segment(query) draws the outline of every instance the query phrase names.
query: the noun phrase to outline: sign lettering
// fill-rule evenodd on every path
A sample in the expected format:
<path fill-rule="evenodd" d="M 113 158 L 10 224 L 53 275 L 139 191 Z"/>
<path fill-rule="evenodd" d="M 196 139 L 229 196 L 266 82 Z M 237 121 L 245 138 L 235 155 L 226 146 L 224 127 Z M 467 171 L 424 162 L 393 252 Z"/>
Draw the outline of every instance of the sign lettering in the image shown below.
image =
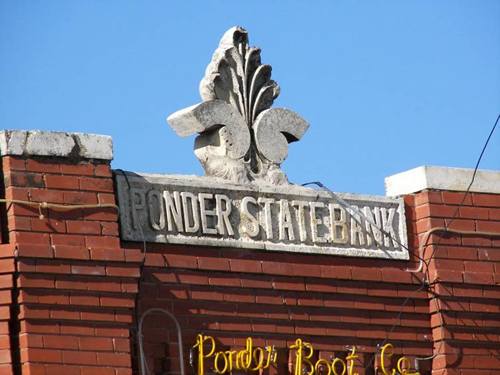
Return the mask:
<path fill-rule="evenodd" d="M 118 191 L 122 237 L 127 240 L 262 249 L 270 250 L 401 259 L 408 259 L 406 229 L 403 203 L 401 199 L 341 194 L 342 202 L 328 192 L 315 190 L 294 185 L 282 187 L 233 184 L 206 177 L 184 177 L 128 174 L 116 176 Z"/>

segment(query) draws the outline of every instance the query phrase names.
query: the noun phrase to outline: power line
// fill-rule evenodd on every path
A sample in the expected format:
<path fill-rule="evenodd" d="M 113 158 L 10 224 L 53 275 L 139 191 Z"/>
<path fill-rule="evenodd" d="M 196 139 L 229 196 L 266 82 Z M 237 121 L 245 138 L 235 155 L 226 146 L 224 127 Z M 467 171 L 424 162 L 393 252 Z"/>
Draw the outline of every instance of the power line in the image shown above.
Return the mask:
<path fill-rule="evenodd" d="M 500 119 L 500 114 L 499 114 L 483 146 L 480 154 L 475 166 L 472 177 L 461 202 L 457 207 L 448 224 L 445 224 L 444 232 L 448 232 L 448 228 L 458 215 L 459 209 L 463 206 L 473 184 L 481 161 L 485 151 L 492 136 Z M 423 290 L 425 286 L 430 291 L 430 284 L 426 283 L 426 279 L 430 281 L 428 271 L 429 265 L 435 255 L 436 251 L 440 244 L 443 237 L 440 237 L 437 242 L 433 247 L 433 251 L 428 261 L 425 261 L 425 251 L 428 244 L 424 244 L 422 255 L 414 254 L 418 259 L 426 265 L 425 276 L 421 281 L 420 286 L 414 291 L 417 292 Z M 349 205 L 319 181 L 302 184 L 304 186 L 314 184 L 328 191 L 340 204 L 344 206 L 346 205 L 352 207 Z M 396 320 L 396 323 L 393 324 L 388 332 L 392 333 L 395 328 L 398 324 L 397 322 L 403 313 L 402 308 L 410 301 L 411 297 L 407 297 L 399 307 L 399 309 Z M 357 214 L 364 217 L 364 219 L 387 235 L 394 239 L 390 234 L 385 232 L 382 228 L 378 228 L 376 224 L 371 222 L 360 210 Z M 442 344 L 441 344 L 437 353 L 430 357 L 420 359 L 433 359 L 439 352 L 441 350 Z M 387 343 L 388 337 L 376 346 L 381 347 Z M 370 362 L 374 361 L 377 354 L 375 352 Z M 396 242 L 409 251 L 408 247 L 404 246 L 398 241 Z M 355 215 L 350 215 L 356 220 Z"/>

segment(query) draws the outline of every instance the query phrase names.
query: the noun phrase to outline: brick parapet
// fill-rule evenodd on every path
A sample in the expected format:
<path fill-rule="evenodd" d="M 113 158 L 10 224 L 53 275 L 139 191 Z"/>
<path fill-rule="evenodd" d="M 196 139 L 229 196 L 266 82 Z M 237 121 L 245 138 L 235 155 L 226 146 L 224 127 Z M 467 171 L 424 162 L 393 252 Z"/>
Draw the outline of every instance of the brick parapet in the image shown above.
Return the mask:
<path fill-rule="evenodd" d="M 500 353 L 498 349 L 500 338 L 497 328 L 500 323 L 500 294 L 498 286 L 500 282 L 500 218 L 498 214 L 500 207 L 500 194 L 470 193 L 455 191 L 426 190 L 413 195 L 415 206 L 413 216 L 415 220 L 413 228 L 418 237 L 419 245 L 425 240 L 427 232 L 435 228 L 447 228 L 447 231 L 439 230 L 430 235 L 427 245 L 420 255 L 424 257 L 428 265 L 427 277 L 430 284 L 429 303 L 434 341 L 434 349 L 433 374 L 494 374 L 500 367 Z"/>
<path fill-rule="evenodd" d="M 124 375 L 138 372 L 135 344 L 135 316 L 152 307 L 163 308 L 173 313 L 181 323 L 186 355 L 197 333 L 212 334 L 222 348 L 242 348 L 247 336 L 254 337 L 256 345 L 275 345 L 282 354 L 276 372 L 288 372 L 289 360 L 286 350 L 298 336 L 312 343 L 321 357 L 345 356 L 350 344 L 358 347 L 357 369 L 360 375 L 367 374 L 379 363 L 373 360 L 378 345 L 388 341 L 395 345 L 396 356 L 428 357 L 435 353 L 432 374 L 492 374 L 500 365 L 495 354 L 499 311 L 499 240 L 488 235 L 432 233 L 425 254 L 419 252 L 427 232 L 433 228 L 447 226 L 455 230 L 500 232 L 500 195 L 472 192 L 460 207 L 463 192 L 426 190 L 404 196 L 411 256 L 409 261 L 397 261 L 303 254 L 289 254 L 250 250 L 152 244 L 147 243 L 145 258 L 143 244 L 120 241 L 117 210 L 109 206 L 116 203 L 109 159 L 75 158 L 72 152 L 66 156 L 2 154 L 5 199 L 27 201 L 31 204 L 7 203 L 2 211 L 3 243 L 0 248 L 0 374 L 95 374 Z M 178 372 L 178 353 L 175 328 L 163 315 L 150 315 L 145 323 L 145 346 L 150 370 Z M 420 255 L 429 261 L 428 272 L 410 272 L 418 267 Z M 93 207 L 64 209 L 52 205 L 92 205 Z M 450 223 L 456 210 L 458 217 Z"/>
<path fill-rule="evenodd" d="M 14 358 L 14 373 L 39 374 L 104 374 L 123 375 L 132 373 L 130 332 L 134 317 L 135 298 L 138 291 L 139 266 L 142 260 L 141 252 L 121 248 L 118 230 L 118 212 L 110 205 L 115 204 L 112 174 L 108 161 L 92 159 L 77 160 L 58 157 L 3 156 L 2 160 L 6 206 L 4 217 L 4 241 L 8 241 L 14 270 L 5 267 L 6 274 L 14 280 L 10 291 L 14 297 L 8 319 L 10 336 L 15 338 L 16 347 L 10 347 L 10 356 Z M 31 203 L 12 202 L 12 200 L 22 201 Z"/>

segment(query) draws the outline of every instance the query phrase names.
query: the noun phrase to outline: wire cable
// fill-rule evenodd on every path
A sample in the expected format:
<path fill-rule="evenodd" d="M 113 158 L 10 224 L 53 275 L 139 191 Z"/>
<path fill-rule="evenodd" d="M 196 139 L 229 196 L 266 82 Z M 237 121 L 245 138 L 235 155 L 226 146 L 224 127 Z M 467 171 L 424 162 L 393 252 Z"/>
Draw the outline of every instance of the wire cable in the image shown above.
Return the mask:
<path fill-rule="evenodd" d="M 456 219 L 459 213 L 460 208 L 464 206 L 465 201 L 475 180 L 476 175 L 481 161 L 485 151 L 494 132 L 500 119 L 500 114 L 499 114 L 483 146 L 480 154 L 475 165 L 471 180 L 465 192 L 461 202 L 456 208 L 454 213 L 452 217 L 447 224 L 445 220 L 445 228 L 447 232 L 449 232 L 449 228 Z M 436 251 L 441 241 L 441 236 L 433 248 L 431 255 L 427 261 L 424 260 L 426 267 L 426 275 L 428 278 L 428 268 L 430 264 L 436 253 Z M 425 258 L 425 254 L 422 254 L 422 258 L 426 259 Z"/>

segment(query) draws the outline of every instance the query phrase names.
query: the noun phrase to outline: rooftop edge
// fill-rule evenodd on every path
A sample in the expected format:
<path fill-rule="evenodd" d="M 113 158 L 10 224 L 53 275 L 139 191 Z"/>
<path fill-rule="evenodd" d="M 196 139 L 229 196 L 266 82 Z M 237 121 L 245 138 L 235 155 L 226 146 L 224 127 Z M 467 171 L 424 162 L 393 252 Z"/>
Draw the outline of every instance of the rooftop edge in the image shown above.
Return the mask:
<path fill-rule="evenodd" d="M 385 182 L 386 196 L 397 196 L 414 193 L 427 189 L 445 190 L 454 191 L 466 191 L 472 179 L 474 169 L 431 166 L 421 166 L 385 178 Z M 500 171 L 478 170 L 472 185 L 470 191 L 486 193 L 500 194 Z"/>
<path fill-rule="evenodd" d="M 20 130 L 0 130 L 0 156 L 8 156 L 6 155 L 19 156 L 27 155 L 36 156 L 63 157 L 73 158 L 90 159 L 113 160 L 113 145 L 111 136 L 82 133 L 57 132 L 33 130 L 32 131 Z"/>

